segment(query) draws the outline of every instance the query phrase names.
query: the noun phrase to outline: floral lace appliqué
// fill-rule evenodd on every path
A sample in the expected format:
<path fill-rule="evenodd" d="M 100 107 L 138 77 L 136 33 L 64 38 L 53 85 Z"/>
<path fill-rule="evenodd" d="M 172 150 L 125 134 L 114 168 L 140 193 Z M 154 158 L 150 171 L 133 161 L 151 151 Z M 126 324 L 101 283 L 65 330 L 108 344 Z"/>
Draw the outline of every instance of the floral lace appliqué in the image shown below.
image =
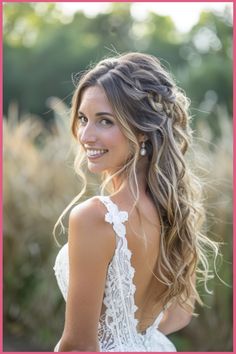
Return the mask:
<path fill-rule="evenodd" d="M 126 229 L 123 223 L 124 222 L 128 220 L 128 213 L 125 211 L 118 211 L 118 209 L 115 204 L 114 206 L 110 212 L 106 213 L 105 217 L 105 221 L 113 225 L 114 230 L 118 236 L 123 237 L 125 237 L 126 231 Z"/>

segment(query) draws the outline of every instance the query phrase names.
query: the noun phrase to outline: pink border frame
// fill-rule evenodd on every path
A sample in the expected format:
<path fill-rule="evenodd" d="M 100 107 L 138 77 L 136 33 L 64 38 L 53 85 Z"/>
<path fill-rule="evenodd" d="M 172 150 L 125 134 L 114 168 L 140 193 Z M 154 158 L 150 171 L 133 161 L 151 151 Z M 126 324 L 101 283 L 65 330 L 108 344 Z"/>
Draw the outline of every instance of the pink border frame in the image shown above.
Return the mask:
<path fill-rule="evenodd" d="M 1 0 L 0 5 L 0 20 L 2 24 L 2 3 L 17 2 L 80 2 L 78 1 L 49 1 L 51 0 L 42 1 L 30 0 L 32 1 L 11 0 L 3 1 Z M 234 324 L 236 319 L 235 298 L 235 292 L 233 295 L 233 348 L 235 348 L 236 337 L 235 328 Z M 236 69 L 234 65 L 233 72 L 233 106 L 235 109 L 236 95 Z M 0 337 L 0 353 L 3 353 L 3 316 L 1 316 L 0 325 L 1 336 Z M 234 167 L 233 182 L 236 183 L 235 178 L 236 152 L 236 146 L 233 140 L 233 161 Z M 208 0 L 206 1 L 194 1 L 197 2 L 211 2 L 215 3 L 220 2 L 228 2 L 233 3 L 233 11 L 234 25 L 235 25 L 235 8 L 236 6 L 234 1 L 216 1 Z M 3 85 L 1 80 L 0 89 L 1 93 L 0 97 L 1 107 L 2 110 L 3 104 Z M 160 2 L 151 0 L 145 1 L 140 0 L 132 1 L 120 0 L 122 1 L 112 1 L 115 2 Z M 0 58 L 0 62 L 1 78 L 3 77 L 2 54 L 2 45 L 1 47 Z M 1 152 L 3 147 L 2 142 L 2 124 L 0 124 L 0 144 Z M 235 237 L 235 228 L 233 228 L 233 250 L 235 251 L 236 246 Z M 0 226 L 2 230 L 2 208 L 3 210 L 2 203 L 0 205 Z M 1 312 L 3 315 L 3 296 L 1 293 L 0 300 L 0 306 Z M 0 269 L 0 273 L 1 283 L 3 284 L 3 268 L 1 263 Z M 2 169 L 0 169 L 0 178 L 1 182 L 0 187 L 0 195 L 2 195 Z M 236 266 L 235 257 L 233 257 L 233 274 L 236 274 Z M 236 211 L 233 207 L 233 221 L 235 226 L 236 216 Z M 236 123 L 234 118 L 233 120 L 234 136 L 236 131 Z M 190 1 L 183 0 L 181 1 L 162 1 L 165 2 L 192 2 Z M 210 352 L 216 354 L 225 353 L 234 353 L 234 349 L 233 352 Z M 80 1 L 83 2 L 112 2 L 110 1 Z M 186 353 L 200 353 L 204 354 L 209 352 L 183 352 Z M 0 242 L 0 253 L 2 257 L 2 242 Z M 233 27 L 233 37 L 235 40 L 235 26 Z M 233 53 L 235 56 L 235 43 L 233 43 Z M 236 194 L 234 189 L 234 194 L 233 198 L 235 202 Z M 30 353 L 28 352 L 13 352 L 16 353 Z M 2 38 L 2 26 L 1 27 L 1 40 Z M 2 155 L 0 155 L 1 163 L 2 161 Z M 3 118 L 3 109 L 1 112 Z M 42 352 L 45 353 L 52 353 L 50 352 Z M 12 352 L 6 352 L 9 353 L 14 353 Z M 36 353 L 41 353 L 39 352 L 33 352 Z"/>

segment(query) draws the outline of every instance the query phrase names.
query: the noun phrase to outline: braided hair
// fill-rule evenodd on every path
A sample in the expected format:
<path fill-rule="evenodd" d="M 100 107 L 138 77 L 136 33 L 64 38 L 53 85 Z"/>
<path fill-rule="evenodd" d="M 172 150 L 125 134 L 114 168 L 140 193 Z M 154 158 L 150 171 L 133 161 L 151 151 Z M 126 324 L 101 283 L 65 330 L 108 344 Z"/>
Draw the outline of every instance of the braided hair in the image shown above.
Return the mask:
<path fill-rule="evenodd" d="M 130 144 L 130 157 L 121 168 L 112 175 L 103 174 L 103 182 L 101 188 L 101 193 L 112 190 L 111 182 L 113 177 L 117 175 L 128 177 L 129 185 L 136 203 L 139 197 L 139 187 L 137 181 L 137 165 L 139 157 L 139 143 L 137 137 L 138 133 L 144 133 L 147 137 L 146 145 L 148 160 L 147 189 L 156 207 L 161 222 L 160 252 L 154 273 L 155 277 L 167 286 L 161 297 L 164 306 L 174 299 L 182 306 L 189 307 L 188 300 L 192 297 L 202 304 L 194 279 L 196 274 L 198 280 L 203 280 L 207 290 L 207 282 L 210 277 L 209 264 L 206 253 L 206 249 L 212 249 L 217 256 L 218 245 L 207 237 L 202 231 L 205 214 L 202 202 L 202 185 L 192 171 L 185 155 L 192 141 L 192 131 L 190 127 L 189 100 L 183 91 L 176 84 L 174 80 L 161 64 L 159 60 L 153 56 L 139 53 L 128 53 L 117 57 L 104 59 L 84 73 L 80 79 L 73 96 L 71 113 L 72 119 L 72 133 L 76 138 L 78 125 L 78 110 L 83 92 L 89 87 L 98 86 L 104 90 L 120 127 Z M 83 149 L 79 149 L 75 162 L 75 170 L 84 180 L 84 187 L 81 193 L 69 206 L 80 199 L 85 190 L 86 180 L 82 168 L 86 159 Z"/>

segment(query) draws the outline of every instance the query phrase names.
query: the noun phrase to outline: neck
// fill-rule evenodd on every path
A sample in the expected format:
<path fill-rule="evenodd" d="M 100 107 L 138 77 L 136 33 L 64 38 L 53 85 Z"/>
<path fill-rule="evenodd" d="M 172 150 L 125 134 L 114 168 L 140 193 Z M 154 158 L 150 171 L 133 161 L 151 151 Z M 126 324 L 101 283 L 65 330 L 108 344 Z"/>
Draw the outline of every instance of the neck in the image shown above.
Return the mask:
<path fill-rule="evenodd" d="M 140 196 L 141 195 L 146 193 L 147 182 L 146 179 L 148 165 L 148 161 L 147 158 L 143 158 L 138 162 L 136 175 L 137 177 L 137 182 L 139 189 Z M 127 175 L 123 176 L 118 176 L 114 177 L 112 181 L 114 193 L 112 194 L 117 194 L 118 192 L 122 192 L 127 193 L 127 197 L 128 195 L 132 196 L 132 193 L 129 184 Z M 133 186 L 134 185 L 134 181 L 132 181 Z"/>

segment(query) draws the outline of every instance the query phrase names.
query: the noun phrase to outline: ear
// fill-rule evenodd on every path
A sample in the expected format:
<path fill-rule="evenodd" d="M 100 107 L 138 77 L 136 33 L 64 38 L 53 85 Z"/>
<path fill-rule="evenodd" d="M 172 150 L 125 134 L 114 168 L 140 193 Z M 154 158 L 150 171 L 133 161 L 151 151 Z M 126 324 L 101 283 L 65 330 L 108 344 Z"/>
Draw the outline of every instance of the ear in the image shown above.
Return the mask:
<path fill-rule="evenodd" d="M 141 143 L 147 141 L 148 139 L 147 135 L 143 133 L 139 133 L 138 135 L 138 139 L 139 143 Z"/>

